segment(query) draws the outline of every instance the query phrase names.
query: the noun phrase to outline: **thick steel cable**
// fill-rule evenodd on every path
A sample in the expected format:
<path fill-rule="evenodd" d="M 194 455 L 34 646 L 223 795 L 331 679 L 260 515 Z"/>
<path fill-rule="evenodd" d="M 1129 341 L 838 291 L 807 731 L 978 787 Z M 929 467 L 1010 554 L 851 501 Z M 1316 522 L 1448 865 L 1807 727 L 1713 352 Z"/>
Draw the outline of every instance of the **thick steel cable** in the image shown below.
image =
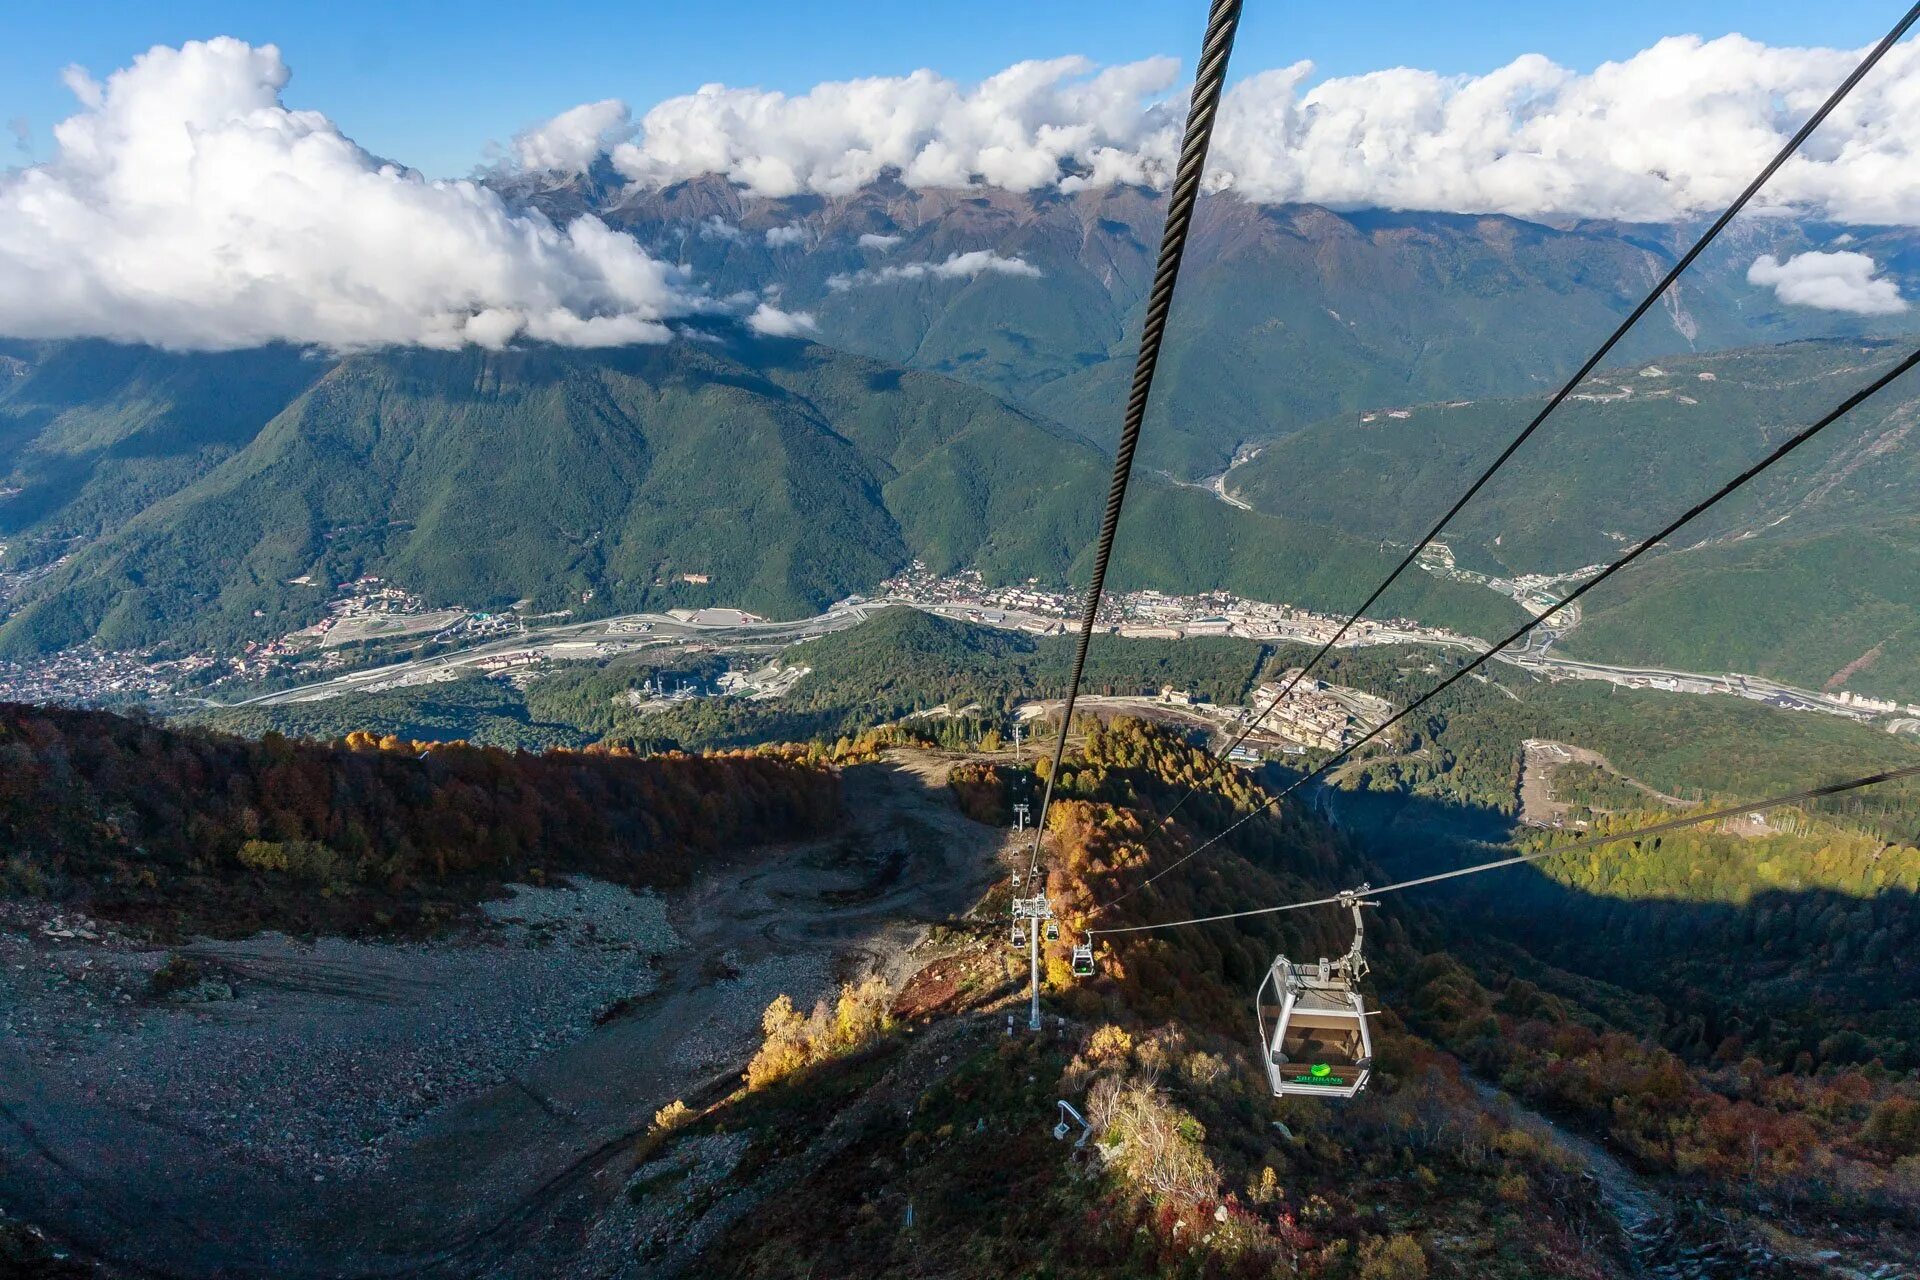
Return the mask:
<path fill-rule="evenodd" d="M 1623 841 L 1639 840 L 1674 830 L 1835 795 L 1920 775 L 1920 764 L 1835 783 L 1687 817 L 1676 818 L 1629 831 L 1600 835 L 1524 854 L 1365 889 L 1363 896 L 1370 897 L 1555 857 Z M 1143 932 L 1259 916 L 1342 903 L 1339 895 L 1269 907 L 1203 917 L 1086 931 L 1091 935 L 1108 935 Z"/>
<path fill-rule="evenodd" d="M 1501 640 L 1394 715 L 1170 865 L 1094 910 L 1095 916 L 1168 874 L 1317 778 L 1491 660 L 1498 653 L 1524 637 L 1731 494 L 1805 444 L 1837 420 L 1920 363 L 1919 348 L 1814 423 L 1781 444 L 1768 455 L 1613 562 L 1566 597 Z"/>
<path fill-rule="evenodd" d="M 1219 755 L 1228 756 L 1246 741 L 1264 720 L 1324 658 L 1515 453 L 1590 374 L 1788 160 L 1881 59 L 1920 18 L 1920 4 L 1916 2 L 1693 245 L 1489 465 L 1322 646 L 1247 725 Z M 1169 821 L 1199 789 L 1197 785 L 1180 798 L 1162 821 Z"/>
<path fill-rule="evenodd" d="M 1102 521 L 1058 738 L 1038 815 L 1029 872 L 1028 893 L 1033 893 L 1031 877 L 1037 874 L 1048 811 L 1063 760 L 1120 517 L 1198 195 L 1242 5 L 1241 0 L 1213 0 L 1195 78 L 1182 149 L 1173 182 L 1155 276 L 1149 294 L 1141 340 Z"/>

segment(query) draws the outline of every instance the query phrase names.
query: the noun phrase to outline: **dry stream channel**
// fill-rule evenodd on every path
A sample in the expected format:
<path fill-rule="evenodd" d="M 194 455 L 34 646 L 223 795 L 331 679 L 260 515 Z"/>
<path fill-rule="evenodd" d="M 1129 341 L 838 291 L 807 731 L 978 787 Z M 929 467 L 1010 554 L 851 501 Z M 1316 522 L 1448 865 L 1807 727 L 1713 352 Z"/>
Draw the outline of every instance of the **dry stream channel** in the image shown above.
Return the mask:
<path fill-rule="evenodd" d="M 117 937 L 88 921 L 16 913 L 0 919 L 0 1206 L 47 1229 L 65 1248 L 132 1274 L 164 1277 L 557 1274 L 573 1269 L 553 1231 L 555 1216 L 618 1191 L 599 1178 L 666 1103 L 735 1076 L 757 1041 L 761 1011 L 779 993 L 806 1004 L 852 975 L 878 969 L 895 979 L 927 922 L 967 909 L 993 878 L 1004 835 L 959 816 L 944 785 L 947 761 L 906 753 L 846 771 L 846 821 L 832 838 L 739 856 L 682 891 L 662 897 L 589 881 L 515 890 L 457 936 L 430 943 L 301 942 L 274 935 L 180 948 L 204 975 L 161 1001 L 145 996 L 151 975 L 173 954 Z"/>

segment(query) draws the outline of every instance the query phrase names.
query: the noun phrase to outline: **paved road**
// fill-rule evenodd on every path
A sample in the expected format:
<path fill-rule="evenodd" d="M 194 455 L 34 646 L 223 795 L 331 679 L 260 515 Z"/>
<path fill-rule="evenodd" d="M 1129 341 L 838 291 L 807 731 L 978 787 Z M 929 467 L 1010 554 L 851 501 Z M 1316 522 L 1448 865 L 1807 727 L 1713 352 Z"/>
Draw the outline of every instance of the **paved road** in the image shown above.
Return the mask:
<path fill-rule="evenodd" d="M 1657 687 L 1670 683 L 1680 692 L 1746 697 L 1794 710 L 1817 711 L 1863 721 L 1873 720 L 1874 714 L 1844 703 L 1832 695 L 1796 687 L 1761 677 L 1734 673 L 1709 674 L 1671 669 L 1585 662 L 1547 656 L 1543 651 L 1499 655 L 1498 660 L 1541 674 L 1573 679 L 1644 680 Z"/>
<path fill-rule="evenodd" d="M 444 672 L 472 671 L 484 662 L 519 657 L 582 659 L 694 644 L 750 650 L 779 647 L 855 626 L 886 606 L 905 605 L 955 619 L 1005 627 L 1034 629 L 1060 625 L 1059 619 L 993 610 L 886 599 L 836 606 L 815 617 L 790 621 L 712 625 L 678 619 L 662 614 L 631 614 L 550 628 L 489 641 L 456 652 L 359 671 L 322 681 L 217 706 L 271 705 L 322 700 L 347 694 L 428 682 Z M 1531 637 L 1522 647 L 1496 655 L 1497 661 L 1557 679 L 1639 680 L 1676 686 L 1677 691 L 1747 697 L 1792 710 L 1815 711 L 1863 721 L 1873 720 L 1872 714 L 1842 703 L 1834 696 L 1739 673 L 1706 673 L 1580 661 L 1551 656 L 1551 637 L 1536 647 Z M 1450 641 L 1377 627 L 1368 643 L 1431 644 L 1473 652 L 1483 652 L 1488 642 L 1468 637 Z"/>

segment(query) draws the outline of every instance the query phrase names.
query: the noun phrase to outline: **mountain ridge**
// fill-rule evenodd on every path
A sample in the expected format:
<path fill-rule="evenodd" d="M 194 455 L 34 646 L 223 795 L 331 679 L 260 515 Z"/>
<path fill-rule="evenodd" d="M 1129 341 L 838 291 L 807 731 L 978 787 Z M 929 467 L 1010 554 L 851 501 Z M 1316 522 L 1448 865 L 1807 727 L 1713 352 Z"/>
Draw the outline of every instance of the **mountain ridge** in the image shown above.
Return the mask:
<path fill-rule="evenodd" d="M 1427 399 L 1523 394 L 1565 376 L 1676 258 L 1699 228 L 1569 219 L 1555 225 L 1495 214 L 1447 214 L 1255 204 L 1226 193 L 1202 198 L 1143 447 L 1143 463 L 1189 480 L 1220 470 L 1240 444 L 1286 433 L 1333 412 Z M 603 180 L 552 190 L 506 185 L 509 196 L 560 217 L 591 211 L 721 290 L 776 288 L 784 306 L 813 313 L 825 342 L 896 363 L 953 374 L 1103 442 L 1113 439 L 1164 209 L 1159 194 L 1129 186 L 1019 194 L 996 189 L 912 189 L 887 178 L 845 196 L 754 197 L 713 176 L 654 189 L 615 187 Z M 1920 236 L 1900 228 L 1853 228 L 1757 216 L 1734 224 L 1621 348 L 1628 360 L 1787 339 L 1909 332 L 1914 315 L 1868 318 L 1786 307 L 1744 275 L 1756 256 L 1837 247 L 1868 253 L 1911 294 L 1920 286 Z M 833 289 L 833 277 L 979 252 L 1022 259 L 1042 275 L 902 279 Z M 888 249 L 861 248 L 861 235 L 898 237 Z"/>
<path fill-rule="evenodd" d="M 810 613 L 919 559 L 939 573 L 974 566 L 996 581 L 1083 577 L 1108 461 L 1093 445 L 965 385 L 801 342 L 733 337 L 591 352 L 535 347 L 499 353 L 402 350 L 346 356 L 266 423 L 245 447 L 89 545 L 24 592 L 0 632 L 0 649 L 23 654 L 96 640 L 115 649 L 235 644 L 285 634 L 321 617 L 327 585 L 373 573 L 438 603 L 502 609 L 518 601 L 590 615 L 722 602 L 784 617 Z M 1253 596 L 1337 605 L 1384 569 L 1376 546 L 1283 518 L 1240 512 L 1198 492 L 1146 482 L 1136 492 L 1134 535 L 1123 538 L 1115 582 L 1167 588 L 1227 586 Z M 1509 606 L 1465 587 L 1421 581 L 1393 601 L 1402 611 L 1454 625 L 1497 626 Z"/>

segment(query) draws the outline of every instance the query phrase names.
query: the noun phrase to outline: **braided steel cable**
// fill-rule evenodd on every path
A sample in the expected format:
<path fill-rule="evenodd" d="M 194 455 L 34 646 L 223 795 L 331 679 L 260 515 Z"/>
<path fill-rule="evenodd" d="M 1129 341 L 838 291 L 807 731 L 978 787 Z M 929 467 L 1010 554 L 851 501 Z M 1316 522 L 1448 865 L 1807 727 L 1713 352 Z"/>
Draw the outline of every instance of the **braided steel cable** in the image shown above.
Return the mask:
<path fill-rule="evenodd" d="M 1142 335 L 1101 525 L 1058 737 L 1037 818 L 1027 889 L 1032 894 L 1033 876 L 1037 875 L 1048 812 L 1064 756 L 1093 631 L 1102 599 L 1113 546 L 1201 183 L 1242 6 L 1241 0 L 1213 0 L 1196 74 L 1182 148 L 1173 182 L 1156 270 L 1149 295 Z"/>

